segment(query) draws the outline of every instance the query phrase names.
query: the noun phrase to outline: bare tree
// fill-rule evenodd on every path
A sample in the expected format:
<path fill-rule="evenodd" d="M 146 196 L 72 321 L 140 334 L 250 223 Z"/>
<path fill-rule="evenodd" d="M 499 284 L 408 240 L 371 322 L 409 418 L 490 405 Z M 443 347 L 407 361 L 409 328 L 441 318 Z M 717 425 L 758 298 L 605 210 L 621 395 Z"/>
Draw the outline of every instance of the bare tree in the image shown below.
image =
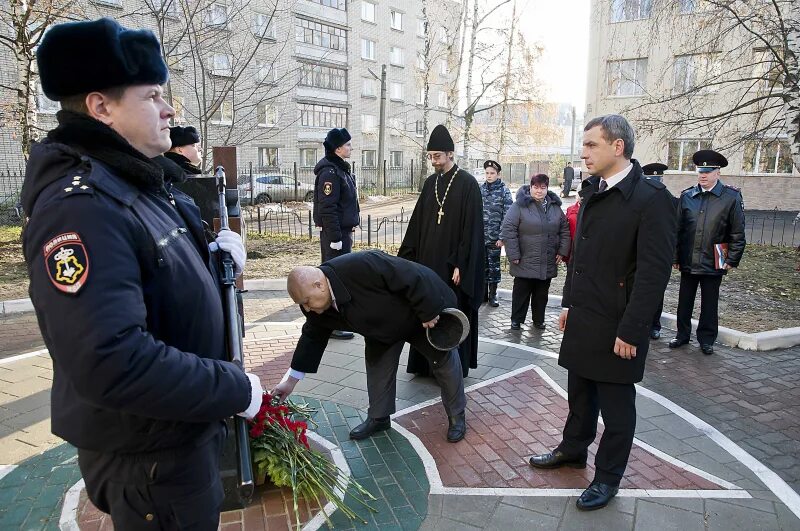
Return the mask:
<path fill-rule="evenodd" d="M 53 24 L 67 20 L 83 18 L 77 1 L 65 0 L 11 0 L 0 4 L 0 45 L 9 50 L 15 62 L 16 73 L 14 85 L 0 82 L 0 89 L 7 91 L 13 95 L 10 101 L 4 102 L 2 117 L 4 123 L 18 130 L 22 154 L 26 160 L 30 151 L 31 143 L 42 133 L 38 123 L 38 76 L 36 70 L 36 50 L 44 34 Z"/>

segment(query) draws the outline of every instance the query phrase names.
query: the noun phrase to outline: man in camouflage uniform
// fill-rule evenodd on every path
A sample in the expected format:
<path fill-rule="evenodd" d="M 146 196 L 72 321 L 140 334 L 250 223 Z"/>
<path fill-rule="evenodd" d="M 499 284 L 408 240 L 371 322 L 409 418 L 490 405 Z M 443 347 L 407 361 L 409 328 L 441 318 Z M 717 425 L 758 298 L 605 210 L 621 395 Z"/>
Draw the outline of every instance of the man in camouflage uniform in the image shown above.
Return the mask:
<path fill-rule="evenodd" d="M 484 164 L 486 175 L 486 180 L 480 187 L 483 203 L 484 236 L 486 251 L 486 266 L 485 271 L 488 294 L 487 298 L 490 306 L 495 307 L 499 306 L 496 294 L 501 275 L 500 270 L 500 257 L 503 244 L 499 237 L 501 225 L 506 213 L 513 203 L 510 191 L 500 178 L 501 165 L 497 162 L 492 160 L 487 160 Z"/>

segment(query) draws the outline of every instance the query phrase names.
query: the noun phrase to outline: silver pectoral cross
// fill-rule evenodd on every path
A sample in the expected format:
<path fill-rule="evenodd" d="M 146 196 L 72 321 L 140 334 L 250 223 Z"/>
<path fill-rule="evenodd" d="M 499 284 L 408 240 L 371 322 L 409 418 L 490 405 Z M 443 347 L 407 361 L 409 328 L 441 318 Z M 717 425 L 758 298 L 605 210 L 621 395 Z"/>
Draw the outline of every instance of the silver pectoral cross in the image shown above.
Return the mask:
<path fill-rule="evenodd" d="M 440 208 L 437 214 L 438 218 L 437 221 L 437 225 L 441 223 L 441 219 L 444 214 L 443 210 L 440 206 Z"/>

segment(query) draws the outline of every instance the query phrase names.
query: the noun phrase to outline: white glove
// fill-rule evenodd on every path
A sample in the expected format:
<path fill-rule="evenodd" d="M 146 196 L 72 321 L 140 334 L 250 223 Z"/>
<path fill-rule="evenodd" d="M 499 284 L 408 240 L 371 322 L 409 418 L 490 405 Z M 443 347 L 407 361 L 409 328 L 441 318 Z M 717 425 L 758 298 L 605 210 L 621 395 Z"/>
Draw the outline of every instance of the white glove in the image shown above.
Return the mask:
<path fill-rule="evenodd" d="M 251 390 L 251 400 L 250 404 L 246 410 L 237 414 L 250 420 L 257 415 L 261 407 L 264 391 L 259 378 L 257 375 L 250 373 L 245 373 L 250 382 Z"/>
<path fill-rule="evenodd" d="M 334 250 L 341 251 L 342 249 L 342 241 L 337 241 L 339 242 L 331 242 L 330 244 L 330 248 Z"/>
<path fill-rule="evenodd" d="M 246 262 L 246 254 L 241 236 L 237 233 L 230 230 L 221 230 L 218 235 L 215 241 L 210 244 L 209 248 L 213 253 L 219 249 L 229 252 L 234 262 L 236 276 L 242 275 Z"/>

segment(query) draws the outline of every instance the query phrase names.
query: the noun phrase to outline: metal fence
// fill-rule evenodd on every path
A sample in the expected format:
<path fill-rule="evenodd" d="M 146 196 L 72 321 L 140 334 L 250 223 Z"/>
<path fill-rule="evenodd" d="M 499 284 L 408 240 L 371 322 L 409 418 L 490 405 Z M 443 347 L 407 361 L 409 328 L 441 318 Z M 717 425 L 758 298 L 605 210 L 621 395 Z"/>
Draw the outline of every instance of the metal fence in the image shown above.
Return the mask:
<path fill-rule="evenodd" d="M 279 235 L 297 238 L 314 239 L 319 237 L 319 230 L 314 225 L 311 211 L 305 210 L 292 211 L 281 206 L 258 206 L 246 209 L 246 218 L 249 231 L 267 235 Z M 767 245 L 786 247 L 800 247 L 800 221 L 795 221 L 796 213 L 772 211 L 754 211 L 746 214 L 746 240 L 748 244 Z M 368 214 L 361 217 L 361 225 L 355 229 L 354 244 L 361 244 L 370 247 L 392 248 L 399 247 L 407 227 L 410 214 L 401 209 L 400 215 L 392 216 L 382 216 L 374 217 Z"/>
<path fill-rule="evenodd" d="M 24 172 L 22 169 L 16 170 L 5 169 L 7 170 L 0 172 L 0 225 L 21 225 L 21 214 L 19 205 L 21 189 L 24 178 Z"/>
<path fill-rule="evenodd" d="M 312 201 L 315 176 L 312 167 L 303 167 L 295 163 L 271 167 L 257 167 L 251 163 L 244 171 L 240 171 L 237 180 L 243 204 L 251 205 L 287 201 Z M 415 162 L 412 158 L 409 164 L 393 168 L 386 159 L 381 170 L 376 167 L 366 167 L 353 163 L 352 170 L 356 180 L 356 185 L 361 199 L 373 195 L 396 196 L 416 191 Z M 420 169 L 416 164 L 416 170 Z"/>

